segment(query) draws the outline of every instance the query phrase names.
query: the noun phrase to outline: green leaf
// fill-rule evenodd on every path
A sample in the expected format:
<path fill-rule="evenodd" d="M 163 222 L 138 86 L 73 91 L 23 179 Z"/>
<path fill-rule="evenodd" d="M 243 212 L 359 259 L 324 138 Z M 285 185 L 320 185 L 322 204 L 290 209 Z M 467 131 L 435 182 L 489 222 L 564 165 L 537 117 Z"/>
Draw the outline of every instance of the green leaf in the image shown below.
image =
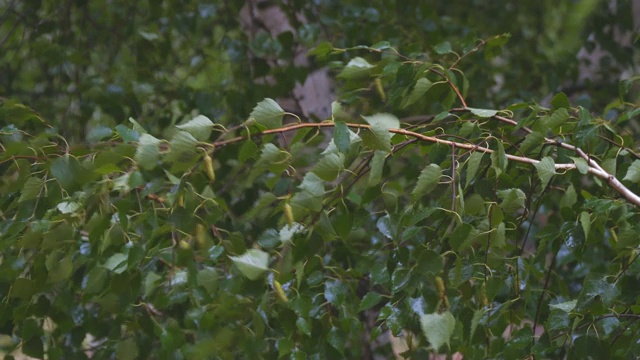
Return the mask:
<path fill-rule="evenodd" d="M 74 157 L 67 154 L 59 157 L 51 163 L 51 173 L 58 181 L 63 189 L 70 190 L 77 185 L 77 179 L 81 177 L 83 171 L 84 171 L 79 161 Z"/>
<path fill-rule="evenodd" d="M 564 194 L 560 201 L 560 208 L 565 208 L 563 207 L 571 208 L 577 201 L 577 194 L 573 185 L 572 183 L 567 189 Z"/>
<path fill-rule="evenodd" d="M 422 331 L 431 345 L 432 349 L 437 352 L 445 344 L 449 347 L 451 337 L 454 331 L 456 321 L 452 314 L 448 311 L 441 314 L 435 313 L 422 315 L 420 318 L 420 323 Z"/>
<path fill-rule="evenodd" d="M 278 128 L 282 126 L 282 122 L 285 112 L 272 98 L 266 98 L 256 105 L 250 115 L 257 123 L 269 129 Z"/>
<path fill-rule="evenodd" d="M 385 151 L 376 150 L 372 159 L 370 163 L 370 171 L 368 181 L 368 186 L 374 186 L 378 184 L 381 180 L 384 167 L 385 160 L 388 153 L 384 152 Z"/>
<path fill-rule="evenodd" d="M 482 310 L 475 310 L 471 321 L 470 331 L 470 335 L 469 338 L 473 338 L 473 337 L 478 326 L 486 311 Z"/>
<path fill-rule="evenodd" d="M 468 186 L 475 177 L 480 164 L 484 153 L 479 151 L 474 151 L 470 156 L 467 162 L 466 179 L 466 186 Z"/>
<path fill-rule="evenodd" d="M 311 325 L 310 321 L 305 318 L 301 317 L 299 317 L 296 321 L 296 325 L 297 329 L 301 331 L 304 335 L 311 336 Z"/>
<path fill-rule="evenodd" d="M 295 211 L 295 207 L 316 211 L 321 210 L 324 193 L 324 181 L 312 172 L 308 172 L 305 176 L 302 183 L 299 188 L 301 190 L 293 196 L 290 202 Z"/>
<path fill-rule="evenodd" d="M 590 214 L 587 212 L 583 211 L 580 215 L 580 222 L 582 226 L 585 237 L 585 239 L 588 238 L 591 226 Z"/>
<path fill-rule="evenodd" d="M 116 358 L 124 360 L 134 360 L 138 358 L 138 347 L 136 342 L 134 338 L 127 338 L 127 339 L 119 341 L 116 346 L 115 353 Z"/>
<path fill-rule="evenodd" d="M 36 292 L 37 288 L 37 284 L 34 280 L 20 277 L 13 282 L 10 292 L 6 295 L 10 298 L 18 298 L 26 300 L 30 300 L 32 295 Z"/>
<path fill-rule="evenodd" d="M 341 329 L 333 326 L 327 335 L 327 342 L 342 354 L 344 353 L 346 342 L 349 340 L 345 333 Z"/>
<path fill-rule="evenodd" d="M 413 104 L 417 101 L 421 99 L 434 84 L 433 82 L 426 78 L 421 78 L 417 80 L 415 85 L 404 102 L 402 106 L 406 107 Z"/>
<path fill-rule="evenodd" d="M 451 42 L 445 41 L 441 43 L 440 43 L 433 47 L 434 50 L 437 54 L 442 55 L 447 54 L 452 52 L 452 47 L 450 43 Z"/>
<path fill-rule="evenodd" d="M 544 135 L 539 132 L 534 131 L 534 132 L 528 134 L 525 138 L 521 144 L 519 149 L 522 153 L 527 154 L 531 150 L 535 150 L 546 141 Z"/>
<path fill-rule="evenodd" d="M 392 294 L 397 294 L 408 285 L 410 278 L 411 273 L 409 269 L 403 267 L 399 267 L 394 270 L 391 277 L 392 285 Z"/>
<path fill-rule="evenodd" d="M 507 164 L 507 159 L 506 155 L 502 141 L 497 141 L 497 148 L 491 155 L 492 168 L 495 170 L 496 176 L 500 176 L 506 168 Z"/>
<path fill-rule="evenodd" d="M 446 111 L 442 111 L 434 117 L 433 122 L 434 123 L 436 123 L 443 120 L 452 115 L 450 112 Z M 474 125 L 469 122 L 467 122 L 462 125 L 464 126 L 467 124 L 471 124 L 472 126 Z"/>
<path fill-rule="evenodd" d="M 284 162 L 288 158 L 288 154 L 273 144 L 267 142 L 264 146 L 260 154 L 260 157 L 258 163 L 262 165 L 271 165 Z"/>
<path fill-rule="evenodd" d="M 418 199 L 433 190 L 440 180 L 442 174 L 442 170 L 438 165 L 434 164 L 430 164 L 424 168 L 420 174 L 416 185 L 412 192 L 412 196 L 414 199 Z"/>
<path fill-rule="evenodd" d="M 214 295 L 216 291 L 220 276 L 217 272 L 215 268 L 206 266 L 198 271 L 196 278 L 197 284 L 205 289 L 210 295 Z"/>
<path fill-rule="evenodd" d="M 571 106 L 568 98 L 566 94 L 562 92 L 560 92 L 553 96 L 552 101 L 551 99 L 551 104 L 554 110 L 557 109 L 564 108 L 569 110 Z"/>
<path fill-rule="evenodd" d="M 333 101 L 331 104 L 331 116 L 334 121 L 337 122 L 341 121 L 342 122 L 352 118 L 351 114 L 350 114 L 346 111 L 345 110 L 339 101 Z"/>
<path fill-rule="evenodd" d="M 258 147 L 254 142 L 250 140 L 245 140 L 239 150 L 238 159 L 241 163 L 245 163 L 248 159 L 255 159 L 259 157 L 260 151 Z"/>
<path fill-rule="evenodd" d="M 294 340 L 289 338 L 284 338 L 276 341 L 276 347 L 278 350 L 278 358 L 280 359 L 284 357 L 286 355 L 291 353 L 294 346 Z"/>
<path fill-rule="evenodd" d="M 208 139 L 212 131 L 214 124 L 209 118 L 203 115 L 199 115 L 194 118 L 183 124 L 175 126 L 178 128 L 185 131 L 190 134 L 199 141 L 204 141 Z"/>
<path fill-rule="evenodd" d="M 548 306 L 552 309 L 556 309 L 569 313 L 574 309 L 577 303 L 577 300 L 570 300 L 572 301 L 568 301 L 561 303 L 555 304 L 551 304 Z"/>
<path fill-rule="evenodd" d="M 263 248 L 269 250 L 274 249 L 283 244 L 279 232 L 274 229 L 268 229 L 262 233 L 257 240 L 259 245 Z"/>
<path fill-rule="evenodd" d="M 444 260 L 443 256 L 436 252 L 431 250 L 426 250 L 419 257 L 417 265 L 419 270 L 421 274 L 430 275 L 435 275 L 439 274 L 442 270 L 444 266 Z"/>
<path fill-rule="evenodd" d="M 364 59 L 360 57 L 355 57 L 349 61 L 349 62 L 344 68 L 338 75 L 338 78 L 349 80 L 358 79 L 368 76 L 371 72 L 373 66 Z"/>
<path fill-rule="evenodd" d="M 496 228 L 499 224 L 503 222 L 504 218 L 504 214 L 500 208 L 492 204 L 489 209 L 489 213 L 488 215 L 491 228 Z"/>
<path fill-rule="evenodd" d="M 365 138 L 366 143 L 372 148 L 376 150 L 380 150 L 390 152 L 391 148 L 391 142 L 390 144 L 391 134 L 388 129 L 396 129 L 400 128 L 400 123 L 397 117 L 393 115 L 382 113 L 370 116 L 365 116 L 364 118 L 371 127 L 370 132 L 365 133 L 366 137 Z"/>
<path fill-rule="evenodd" d="M 555 169 L 555 165 L 554 160 L 550 157 L 544 157 L 541 161 L 535 164 L 534 165 L 537 170 L 537 174 L 541 181 L 541 186 L 544 190 L 552 177 L 556 174 Z"/>
<path fill-rule="evenodd" d="M 613 158 L 608 158 L 603 160 L 601 164 L 601 167 L 608 173 L 614 176 L 616 176 L 617 166 L 617 160 L 614 156 Z M 640 160 L 635 160 L 634 163 L 637 161 L 640 161 Z M 632 165 L 633 167 L 633 162 Z"/>
<path fill-rule="evenodd" d="M 87 276 L 87 283 L 84 291 L 88 294 L 96 294 L 103 290 L 105 283 L 107 280 L 107 272 L 102 266 L 97 266 L 90 270 Z"/>
<path fill-rule="evenodd" d="M 391 43 L 390 45 L 389 41 L 381 41 L 371 45 L 372 50 L 373 49 L 380 50 L 385 50 L 391 48 Z"/>
<path fill-rule="evenodd" d="M 198 141 L 189 133 L 185 131 L 177 131 L 174 135 L 170 143 L 170 152 L 166 154 L 166 161 L 171 162 L 185 163 L 191 161 L 197 157 L 197 148 Z"/>
<path fill-rule="evenodd" d="M 586 160 L 580 157 L 571 157 L 572 160 L 576 166 L 577 169 L 581 174 L 586 175 L 588 172 L 589 166 Z"/>
<path fill-rule="evenodd" d="M 615 282 L 609 284 L 608 277 L 595 273 L 589 273 L 583 283 L 583 287 L 581 292 L 577 299 L 576 310 L 581 311 L 588 309 L 592 301 L 597 297 L 599 297 L 605 306 L 609 306 L 619 295 L 620 291 Z"/>
<path fill-rule="evenodd" d="M 127 265 L 128 255 L 121 253 L 116 253 L 109 258 L 104 264 L 103 267 L 117 274 L 120 274 L 127 270 Z"/>
<path fill-rule="evenodd" d="M 332 153 L 341 152 L 346 154 L 352 148 L 354 144 L 361 142 L 362 140 L 356 133 L 347 128 L 346 131 L 346 135 L 349 138 L 348 143 L 342 139 L 341 142 L 343 142 L 341 146 L 345 146 L 346 144 L 346 149 L 341 149 L 336 145 L 337 138 L 332 139 L 326 149 L 322 153 L 322 155 Z M 336 126 L 339 122 L 336 122 Z"/>
<path fill-rule="evenodd" d="M 40 359 L 44 358 L 44 348 L 41 337 L 31 337 L 22 343 L 21 349 L 23 354 L 32 358 Z"/>
<path fill-rule="evenodd" d="M 110 128 L 106 126 L 102 125 L 96 125 L 98 126 L 91 127 L 87 134 L 86 138 L 89 143 L 94 143 L 104 139 L 112 136 L 114 131 Z"/>
<path fill-rule="evenodd" d="M 336 121 L 334 129 L 334 137 L 333 141 L 335 145 L 340 152 L 345 153 L 349 150 L 350 144 L 350 132 L 345 122 L 341 121 Z"/>
<path fill-rule="evenodd" d="M 498 197 L 503 200 L 500 204 L 500 206 L 505 213 L 510 214 L 514 214 L 525 206 L 526 194 L 522 190 L 515 188 L 511 189 L 498 191 Z"/>
<path fill-rule="evenodd" d="M 115 127 L 115 129 L 118 135 L 122 138 L 123 142 L 135 142 L 139 141 L 140 134 L 137 131 L 133 130 L 122 124 L 120 124 Z"/>
<path fill-rule="evenodd" d="M 371 308 L 377 305 L 382 299 L 382 295 L 374 291 L 367 293 L 362 299 L 359 305 L 358 310 L 359 312 L 370 309 Z"/>
<path fill-rule="evenodd" d="M 490 118 L 496 115 L 499 112 L 496 110 L 486 109 L 470 108 L 466 108 L 473 114 L 481 118 Z"/>
<path fill-rule="evenodd" d="M 243 255 L 237 256 L 228 256 L 238 268 L 242 274 L 251 280 L 256 280 L 263 276 L 268 270 L 269 258 L 269 254 L 259 249 L 248 249 Z"/>
<path fill-rule="evenodd" d="M 473 235 L 474 227 L 467 223 L 460 223 L 449 235 L 449 242 L 451 246 L 454 251 L 458 251 L 466 249 L 469 245 L 468 241 Z"/>
<path fill-rule="evenodd" d="M 131 122 L 133 126 L 133 131 L 137 132 L 139 134 L 146 134 L 147 132 L 143 126 L 139 124 L 136 120 L 131 117 L 128 118 L 129 122 Z"/>
<path fill-rule="evenodd" d="M 331 181 L 335 180 L 344 167 L 344 155 L 341 153 L 331 153 L 326 155 L 310 170 L 317 175 L 322 179 L 326 181 Z"/>
<path fill-rule="evenodd" d="M 552 113 L 552 114 L 542 119 L 543 126 L 548 129 L 553 129 L 561 125 L 569 119 L 569 115 L 567 109 L 561 108 Z"/>
<path fill-rule="evenodd" d="M 293 225 L 286 224 L 282 228 L 278 234 L 279 242 L 282 244 L 291 243 L 292 240 L 295 234 L 304 234 L 307 230 L 305 226 L 301 224 L 297 223 L 293 223 Z"/>
<path fill-rule="evenodd" d="M 45 264 L 48 271 L 48 277 L 50 281 L 54 282 L 68 279 L 71 275 L 73 268 L 72 258 L 72 254 L 64 255 L 62 251 L 56 250 L 47 256 Z"/>
<path fill-rule="evenodd" d="M 623 179 L 624 180 L 630 181 L 636 183 L 640 183 L 640 160 L 635 160 L 629 167 L 625 176 Z"/>
<path fill-rule="evenodd" d="M 146 170 L 152 170 L 158 165 L 158 161 L 160 153 L 159 145 L 161 141 L 158 139 L 148 134 L 142 134 L 139 140 L 139 144 L 134 158 L 139 167 Z"/>
<path fill-rule="evenodd" d="M 38 198 L 42 189 L 44 182 L 41 178 L 33 177 L 29 177 L 25 183 L 22 189 L 21 195 L 18 202 L 21 202 L 31 200 Z"/>
<path fill-rule="evenodd" d="M 504 222 L 500 222 L 496 228 L 495 229 L 494 235 L 491 238 L 491 248 L 498 249 L 503 248 L 506 244 L 506 226 Z"/>
<path fill-rule="evenodd" d="M 151 295 L 154 290 L 159 286 L 162 279 L 162 277 L 154 272 L 150 270 L 145 278 L 144 283 L 144 297 L 147 298 Z"/>
<path fill-rule="evenodd" d="M 334 48 L 330 42 L 324 41 L 308 52 L 308 56 L 314 56 L 321 57 L 319 58 L 325 57 L 332 52 Z"/>
<path fill-rule="evenodd" d="M 348 293 L 348 286 L 340 280 L 326 280 L 325 285 L 324 296 L 328 302 L 337 307 L 342 306 L 347 297 Z"/>
<path fill-rule="evenodd" d="M 68 214 L 76 212 L 79 208 L 80 210 L 82 205 L 76 202 L 65 201 L 60 203 L 55 207 L 63 214 Z"/>
<path fill-rule="evenodd" d="M 549 315 L 547 320 L 545 323 L 545 330 L 550 332 L 566 330 L 569 328 L 570 322 L 568 313 L 558 310 L 552 310 Z"/>

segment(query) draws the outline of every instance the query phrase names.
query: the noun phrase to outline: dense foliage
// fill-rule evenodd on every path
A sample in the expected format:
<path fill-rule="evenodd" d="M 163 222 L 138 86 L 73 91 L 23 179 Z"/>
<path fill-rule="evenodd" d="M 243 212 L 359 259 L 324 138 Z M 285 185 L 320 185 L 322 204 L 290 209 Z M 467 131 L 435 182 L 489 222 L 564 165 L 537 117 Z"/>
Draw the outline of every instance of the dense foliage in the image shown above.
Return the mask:
<path fill-rule="evenodd" d="M 318 358 L 425 357 L 458 352 L 465 358 L 630 358 L 639 357 L 638 249 L 640 176 L 637 76 L 616 82 L 621 69 L 636 60 L 628 48 L 617 46 L 600 25 L 618 22 L 622 31 L 632 27 L 627 1 L 612 10 L 603 2 L 589 1 L 577 12 L 573 2 L 541 2 L 516 8 L 497 2 L 476 5 L 496 17 L 478 17 L 469 6 L 445 3 L 408 9 L 404 2 L 319 1 L 276 7 L 288 15 L 292 29 L 278 36 L 244 31 L 238 16 L 245 2 L 203 5 L 196 1 L 130 2 L 9 2 L 0 21 L 0 92 L 0 177 L 0 346 L 34 357 L 63 358 Z M 338 95 L 326 120 L 286 111 L 273 99 L 286 96 L 316 68 L 327 66 L 333 71 Z M 603 75 L 583 83 L 574 57 L 589 35 L 612 48 L 612 61 L 599 67 Z M 307 46 L 312 63 L 307 67 L 296 65 L 294 49 Z"/>

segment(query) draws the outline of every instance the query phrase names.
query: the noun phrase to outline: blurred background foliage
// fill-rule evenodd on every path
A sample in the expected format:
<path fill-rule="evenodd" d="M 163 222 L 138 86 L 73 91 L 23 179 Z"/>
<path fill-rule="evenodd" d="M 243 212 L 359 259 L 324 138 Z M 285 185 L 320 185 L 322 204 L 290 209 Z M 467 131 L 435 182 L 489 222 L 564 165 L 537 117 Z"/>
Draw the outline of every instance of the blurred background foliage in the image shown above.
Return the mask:
<path fill-rule="evenodd" d="M 409 4 L 402 1 L 340 1 L 326 0 L 304 1 L 199 1 L 165 0 L 160 1 L 2 0 L 0 4 L 0 96 L 19 101 L 35 109 L 69 139 L 83 140 L 95 126 L 119 124 L 132 117 L 156 134 L 194 113 L 201 113 L 225 125 L 238 124 L 246 118 L 256 102 L 266 97 L 291 99 L 295 83 L 303 83 L 310 72 L 327 64 L 317 59 L 302 65 L 295 59 L 324 40 L 340 48 L 386 41 L 406 56 L 453 43 L 451 58 L 472 50 L 483 39 L 506 33 L 511 35 L 503 52 L 500 44 L 490 44 L 481 52 L 473 53 L 463 60 L 467 78 L 474 80 L 467 97 L 475 107 L 498 107 L 518 101 L 541 100 L 558 91 L 564 91 L 592 109 L 602 109 L 616 97 L 619 76 L 639 62 L 632 34 L 636 10 L 631 1 L 540 1 L 532 2 L 492 1 L 428 1 Z M 274 17 L 273 8 L 286 24 L 270 25 L 268 17 Z M 333 98 L 330 92 L 320 100 L 329 103 Z M 315 114 L 324 118 L 327 110 Z M 295 107 L 288 110 L 309 112 Z"/>
<path fill-rule="evenodd" d="M 0 309 L 1 346 L 51 358 L 209 358 L 260 358 L 370 358 L 398 353 L 394 345 L 376 343 L 388 330 L 395 335 L 418 334 L 417 358 L 426 357 L 448 342 L 471 358 L 515 358 L 532 352 L 543 357 L 563 357 L 571 345 L 579 358 L 638 355 L 637 334 L 637 211 L 603 182 L 576 171 L 561 176 L 547 167 L 543 187 L 533 167 L 437 144 L 389 136 L 388 128 L 399 128 L 398 119 L 390 114 L 367 120 L 377 132 L 350 133 L 344 123 L 332 133 L 302 129 L 289 137 L 268 135 L 237 143 L 224 136 L 276 129 L 285 110 L 315 123 L 329 117 L 356 122 L 359 116 L 386 111 L 411 124 L 410 115 L 426 121 L 420 133 L 491 146 L 499 154 L 522 154 L 570 164 L 574 152 L 544 143 L 546 134 L 590 147 L 588 151 L 638 192 L 640 180 L 638 154 L 637 94 L 633 74 L 638 70 L 638 1 L 470 1 L 318 0 L 262 1 L 118 0 L 104 1 L 0 0 L 0 133 L 6 153 L 0 153 L 0 293 L 7 294 Z M 419 81 L 430 84 L 443 79 L 425 69 L 444 71 L 463 93 L 469 107 L 514 110 L 514 119 L 534 129 L 522 142 L 522 134 L 488 120 L 495 111 L 452 109 L 462 104 L 447 84 L 416 91 Z M 442 307 L 456 316 L 443 337 L 420 323 L 439 323 Z M 459 189 L 444 184 L 458 160 L 464 169 Z M 502 233 L 497 245 L 479 241 L 480 234 Z M 214 140 L 221 125 L 232 130 Z M 589 332 L 592 328 L 603 334 L 602 342 Z M 542 326 L 546 336 L 532 341 Z M 516 329 L 527 321 L 539 326 Z M 337 97 L 344 108 L 330 107 Z M 621 124 L 622 137 L 610 128 Z M 392 47 L 407 57 L 394 57 Z"/>

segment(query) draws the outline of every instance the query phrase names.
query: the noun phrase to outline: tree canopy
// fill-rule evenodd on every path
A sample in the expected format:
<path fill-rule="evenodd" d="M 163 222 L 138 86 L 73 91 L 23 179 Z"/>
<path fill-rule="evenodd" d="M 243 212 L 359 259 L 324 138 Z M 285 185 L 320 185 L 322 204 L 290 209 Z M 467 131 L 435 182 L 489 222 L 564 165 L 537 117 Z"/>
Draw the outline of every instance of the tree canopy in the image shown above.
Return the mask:
<path fill-rule="evenodd" d="M 400 1 L 88 1 L 0 1 L 0 295 L 0 344 L 3 352 L 52 359 L 114 358 L 221 359 L 425 358 L 454 355 L 465 358 L 632 358 L 640 356 L 638 233 L 640 228 L 640 137 L 637 64 L 638 2 L 626 1 L 454 1 L 410 4 Z"/>

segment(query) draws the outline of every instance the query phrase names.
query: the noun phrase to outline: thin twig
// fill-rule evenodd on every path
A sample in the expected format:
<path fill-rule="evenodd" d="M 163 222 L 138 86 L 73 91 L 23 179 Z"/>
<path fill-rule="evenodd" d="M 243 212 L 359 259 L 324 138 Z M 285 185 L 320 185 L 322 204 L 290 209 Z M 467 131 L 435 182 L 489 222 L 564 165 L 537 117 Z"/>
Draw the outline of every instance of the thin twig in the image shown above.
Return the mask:
<path fill-rule="evenodd" d="M 588 164 L 588 172 L 604 180 L 620 194 L 633 204 L 640 207 L 640 196 L 634 193 L 625 186 L 616 178 L 607 172 L 589 156 L 584 153 L 581 149 L 569 144 L 559 142 L 549 139 L 547 144 L 554 144 L 567 149 L 577 152 Z M 484 147 L 441 139 L 431 136 L 426 135 L 403 129 L 388 129 L 389 132 L 419 139 L 419 140 L 451 146 L 491 154 L 494 150 Z M 275 134 L 307 128 L 317 128 L 334 127 L 336 123 L 330 122 L 323 122 L 321 123 L 303 123 L 290 125 L 275 129 L 269 129 L 257 134 L 252 134 L 250 137 L 271 134 Z M 521 156 L 506 154 L 508 160 L 534 165 L 539 163 L 539 160 Z M 213 143 L 217 148 L 234 143 L 243 141 L 249 138 L 249 136 L 240 136 L 234 138 Z M 555 165 L 555 171 L 565 171 L 577 169 L 575 164 L 561 163 Z M 365 124 L 347 123 L 347 127 L 370 130 L 370 126 Z"/>
<path fill-rule="evenodd" d="M 464 98 L 457 87 L 453 83 L 450 78 L 441 72 L 432 68 L 429 68 L 428 70 L 445 79 L 460 101 L 463 108 L 467 108 L 467 106 L 466 102 Z"/>
<path fill-rule="evenodd" d="M 539 298 L 536 308 L 532 330 L 535 335 L 535 330 L 537 326 L 538 322 L 539 315 L 544 297 L 550 278 L 551 273 L 555 264 L 557 256 L 557 250 L 553 255 L 549 268 L 546 274 L 543 289 Z M 535 336 L 533 336 L 532 339 L 532 347 L 535 343 Z"/>

